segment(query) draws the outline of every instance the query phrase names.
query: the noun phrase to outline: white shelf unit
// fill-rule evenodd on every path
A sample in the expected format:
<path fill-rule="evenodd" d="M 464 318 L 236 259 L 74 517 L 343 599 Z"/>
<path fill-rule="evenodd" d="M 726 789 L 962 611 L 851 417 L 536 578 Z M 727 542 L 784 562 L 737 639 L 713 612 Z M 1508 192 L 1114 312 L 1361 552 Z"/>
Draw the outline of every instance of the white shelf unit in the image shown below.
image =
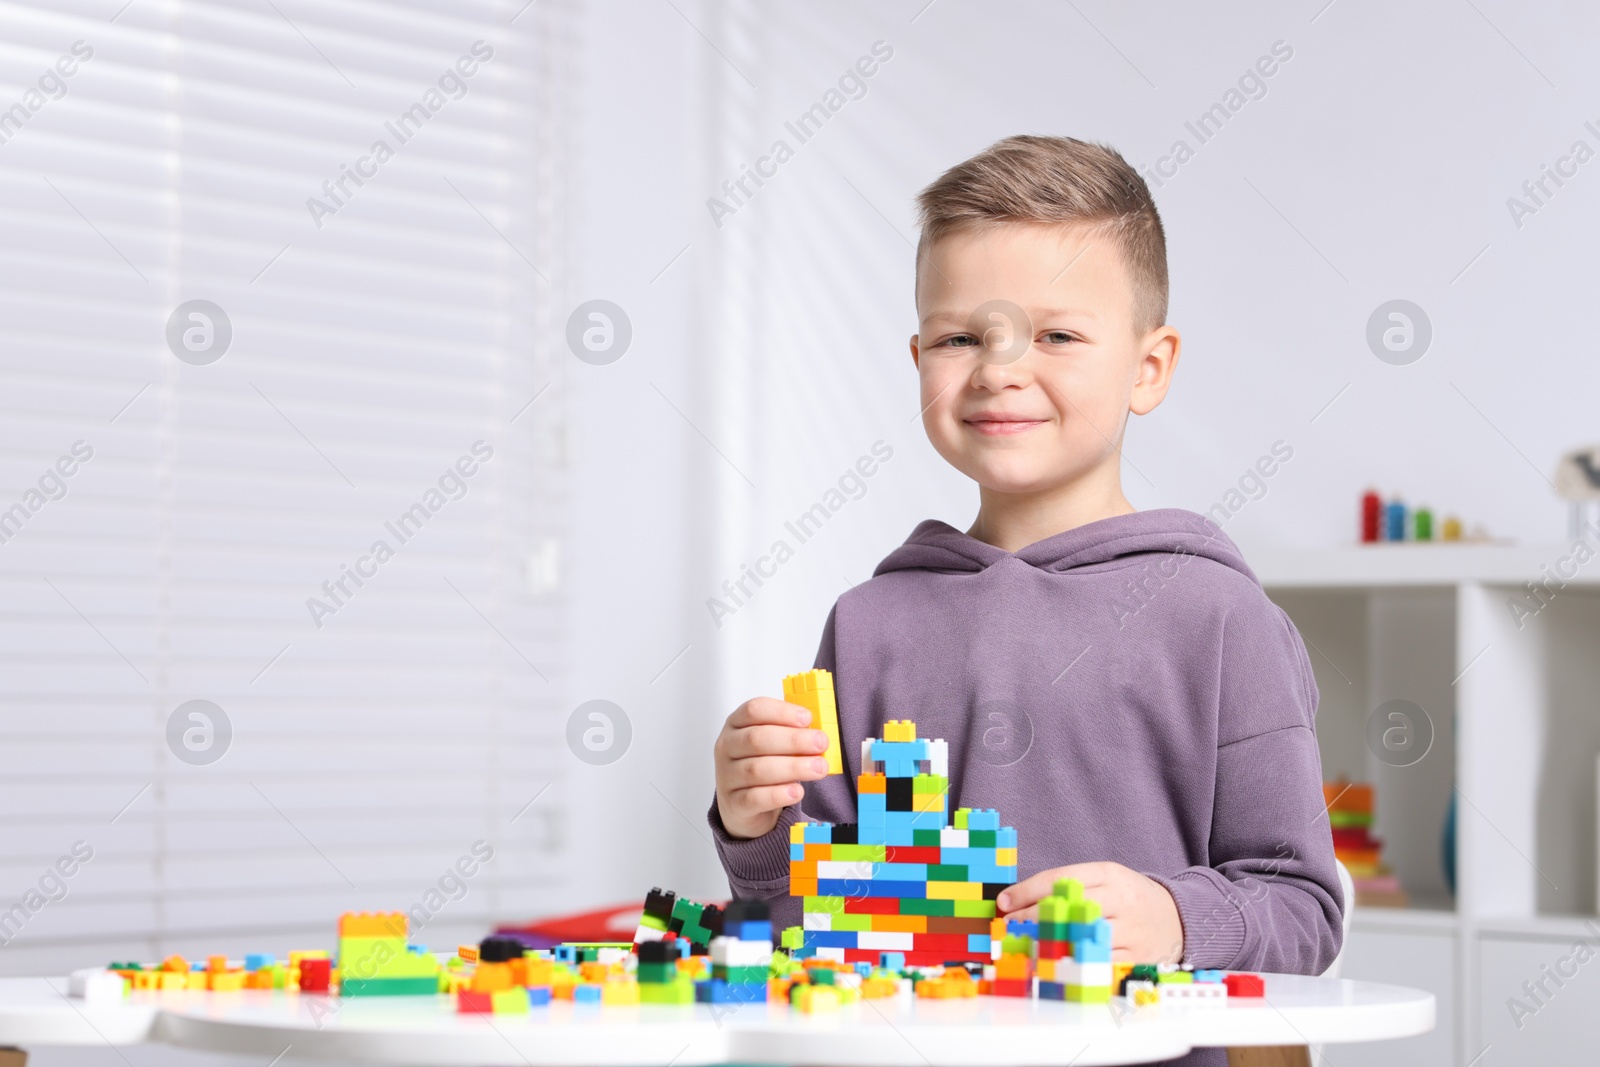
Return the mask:
<path fill-rule="evenodd" d="M 1600 955 L 1557 985 L 1546 976 L 1581 938 L 1600 950 L 1600 920 L 1596 920 L 1596 755 L 1600 750 L 1600 557 L 1578 564 L 1571 543 L 1539 547 L 1463 544 L 1353 546 L 1317 552 L 1246 554 L 1270 596 L 1288 612 L 1307 643 L 1321 696 L 1318 725 L 1325 777 L 1370 781 L 1376 786 L 1376 831 L 1414 904 L 1408 909 L 1358 909 L 1343 976 L 1422 985 L 1439 996 L 1441 1024 L 1433 1034 L 1378 1046 L 1327 1050 L 1332 1064 L 1463 1067 L 1469 1064 L 1578 1062 L 1589 1055 L 1600 1009 Z M 1408 700 L 1424 710 L 1433 725 L 1433 748 L 1415 765 L 1396 768 L 1379 759 L 1365 738 L 1368 715 L 1389 700 Z M 1443 822 L 1453 791 L 1456 795 L 1456 895 L 1450 896 L 1442 872 Z M 1522 984 L 1543 979 L 1548 994 L 1530 1000 Z M 1547 581 L 1550 591 L 1532 600 L 1527 584 Z M 1536 1010 L 1513 1017 L 1511 996 Z M 1509 604 L 1521 599 L 1531 613 L 1520 616 Z"/>

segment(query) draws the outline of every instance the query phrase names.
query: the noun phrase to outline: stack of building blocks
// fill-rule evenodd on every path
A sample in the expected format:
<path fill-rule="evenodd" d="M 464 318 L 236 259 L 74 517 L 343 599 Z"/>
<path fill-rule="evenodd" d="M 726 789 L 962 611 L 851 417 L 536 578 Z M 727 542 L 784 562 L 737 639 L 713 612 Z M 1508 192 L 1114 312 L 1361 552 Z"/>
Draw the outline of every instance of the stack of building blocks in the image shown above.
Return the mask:
<path fill-rule="evenodd" d="M 842 751 L 832 674 L 828 671 L 818 669 L 784 677 L 783 682 L 784 698 L 787 702 L 805 707 L 812 712 L 811 726 L 823 731 L 829 741 L 824 756 L 827 762 L 827 774 L 843 774 Z"/>
<path fill-rule="evenodd" d="M 637 975 L 640 1004 L 664 1004 L 673 1005 L 692 1004 L 695 1000 L 694 982 L 687 972 L 679 966 L 680 953 L 676 941 L 646 941 L 639 945 Z"/>
<path fill-rule="evenodd" d="M 1350 873 L 1356 892 L 1356 903 L 1361 906 L 1388 907 L 1406 907 L 1409 899 L 1398 878 L 1382 858 L 1382 842 L 1371 834 L 1374 818 L 1374 791 L 1370 784 L 1342 780 L 1324 783 L 1324 796 L 1332 833 L 1335 855 Z"/>
<path fill-rule="evenodd" d="M 979 991 L 988 995 L 1025 998 L 1033 995 L 1033 982 L 1035 973 L 1037 924 L 997 918 L 992 923 L 991 933 L 994 961 L 993 965 L 985 969 L 986 977 L 979 984 Z"/>
<path fill-rule="evenodd" d="M 512 1013 L 527 1012 L 530 1001 L 526 989 L 526 965 L 522 963 L 524 952 L 521 942 L 505 937 L 485 938 L 474 953 L 476 966 L 470 980 L 456 993 L 458 1011 L 465 1013 Z"/>
<path fill-rule="evenodd" d="M 935 966 L 950 962 L 989 963 L 992 959 L 991 921 L 997 916 L 995 898 L 1017 878 L 1017 837 L 1014 828 L 1001 826 L 998 813 L 991 809 L 960 809 L 948 820 L 948 747 L 945 741 L 918 739 L 913 722 L 891 720 L 885 724 L 883 737 L 862 741 L 862 772 L 858 777 L 858 824 L 795 823 L 791 828 L 790 893 L 803 898 L 802 930 L 794 946 L 800 955 L 846 963 L 873 962 L 885 951 L 903 952 L 908 966 Z"/>
<path fill-rule="evenodd" d="M 658 941 L 666 939 L 670 933 L 676 899 L 675 893 L 654 886 L 647 894 L 642 914 L 634 938 L 635 952 L 639 945 L 647 941 Z"/>
<path fill-rule="evenodd" d="M 1113 966 L 1111 960 L 1111 923 L 1103 918 L 1098 903 L 1085 897 L 1081 881 L 1068 878 L 1055 881 L 1051 894 L 1040 902 L 1038 923 L 1038 970 L 1040 998 L 1086 1003 L 1108 1003 L 1113 988 Z"/>
<path fill-rule="evenodd" d="M 721 914 L 722 933 L 710 941 L 711 978 L 696 984 L 696 1000 L 708 1003 L 750 1003 L 766 1001 L 773 957 L 772 932 L 769 907 L 764 901 L 733 900 Z"/>
<path fill-rule="evenodd" d="M 413 950 L 407 943 L 408 918 L 405 912 L 384 913 L 346 913 L 339 920 L 339 957 L 340 991 L 343 996 L 400 995 L 440 992 L 440 962 L 430 953 Z"/>

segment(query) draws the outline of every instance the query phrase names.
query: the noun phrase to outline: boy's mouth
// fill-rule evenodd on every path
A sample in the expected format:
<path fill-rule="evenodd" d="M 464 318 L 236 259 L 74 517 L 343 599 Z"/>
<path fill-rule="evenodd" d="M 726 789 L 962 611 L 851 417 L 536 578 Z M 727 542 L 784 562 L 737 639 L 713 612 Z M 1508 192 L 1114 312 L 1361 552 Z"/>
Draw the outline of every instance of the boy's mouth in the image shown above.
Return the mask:
<path fill-rule="evenodd" d="M 1018 415 L 999 413 L 983 413 L 964 419 L 965 423 L 986 436 L 1002 436 L 1019 434 L 1043 424 L 1043 419 L 1032 419 Z"/>

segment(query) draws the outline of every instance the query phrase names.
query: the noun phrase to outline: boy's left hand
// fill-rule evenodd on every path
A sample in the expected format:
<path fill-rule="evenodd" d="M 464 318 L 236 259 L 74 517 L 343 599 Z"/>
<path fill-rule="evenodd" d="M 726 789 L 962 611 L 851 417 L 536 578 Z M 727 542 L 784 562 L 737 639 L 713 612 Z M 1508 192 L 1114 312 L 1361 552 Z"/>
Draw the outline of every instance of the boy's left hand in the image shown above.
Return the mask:
<path fill-rule="evenodd" d="M 1167 890 L 1159 883 L 1123 865 L 1112 862 L 1090 862 L 1045 870 L 1002 891 L 996 905 L 1007 919 L 1037 920 L 1039 901 L 1049 895 L 1056 879 L 1073 878 L 1083 882 L 1085 896 L 1099 902 L 1104 917 L 1113 923 L 1113 953 L 1115 957 L 1141 963 L 1182 961 L 1184 934 L 1176 904 Z"/>

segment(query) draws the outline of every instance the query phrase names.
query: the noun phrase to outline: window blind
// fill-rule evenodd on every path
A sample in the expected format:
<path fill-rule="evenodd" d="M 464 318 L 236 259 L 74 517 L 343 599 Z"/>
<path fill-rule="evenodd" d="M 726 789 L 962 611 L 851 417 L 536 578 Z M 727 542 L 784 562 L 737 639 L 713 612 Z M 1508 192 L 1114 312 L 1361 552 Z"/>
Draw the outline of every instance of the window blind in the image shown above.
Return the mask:
<path fill-rule="evenodd" d="M 566 491 L 560 453 L 565 391 L 550 343 L 551 308 L 564 306 L 555 234 L 562 129 L 561 4 L 371 0 L 334 6 L 293 0 L 0 3 L 0 664 L 0 969 L 14 974 L 168 953 L 326 946 L 344 909 L 411 909 L 419 942 L 449 945 L 493 922 L 555 907 L 561 883 L 565 603 L 555 571 Z"/>

